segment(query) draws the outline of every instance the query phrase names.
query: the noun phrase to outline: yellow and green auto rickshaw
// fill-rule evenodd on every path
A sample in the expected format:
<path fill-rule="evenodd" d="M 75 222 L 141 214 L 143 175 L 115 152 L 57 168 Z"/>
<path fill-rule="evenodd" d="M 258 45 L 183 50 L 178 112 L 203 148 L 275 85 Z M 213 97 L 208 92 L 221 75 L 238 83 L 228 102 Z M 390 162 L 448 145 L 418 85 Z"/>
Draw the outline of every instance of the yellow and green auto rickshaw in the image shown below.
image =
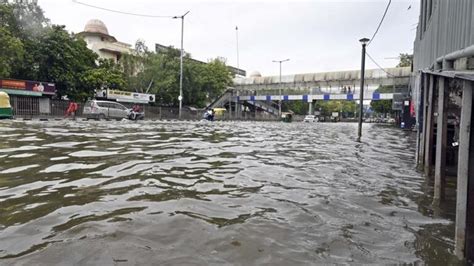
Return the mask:
<path fill-rule="evenodd" d="M 10 99 L 8 94 L 4 92 L 0 91 L 0 119 L 11 118 L 13 117 L 12 112 L 12 108 L 10 104 Z"/>
<path fill-rule="evenodd" d="M 227 110 L 225 109 L 227 108 L 215 108 L 213 109 L 214 113 L 214 119 L 218 120 L 222 120 L 225 116 Z"/>

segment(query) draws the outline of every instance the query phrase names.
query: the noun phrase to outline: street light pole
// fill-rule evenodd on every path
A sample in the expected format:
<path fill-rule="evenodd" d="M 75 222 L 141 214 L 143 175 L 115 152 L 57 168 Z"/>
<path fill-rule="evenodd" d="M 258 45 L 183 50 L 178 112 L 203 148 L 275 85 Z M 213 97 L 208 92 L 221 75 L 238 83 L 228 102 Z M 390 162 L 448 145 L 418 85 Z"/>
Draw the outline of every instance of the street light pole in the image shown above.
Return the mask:
<path fill-rule="evenodd" d="M 280 68 L 279 77 L 279 116 L 281 119 L 281 101 L 282 103 L 281 95 L 282 97 L 281 93 L 282 81 L 281 82 L 282 72 L 282 63 L 285 62 L 289 61 L 291 59 L 287 59 L 283 60 L 272 60 L 274 61 L 272 62 L 279 63 L 279 70 Z"/>
<path fill-rule="evenodd" d="M 362 44 L 362 48 L 361 69 L 361 75 L 360 80 L 361 78 L 360 89 L 360 95 L 359 100 L 360 98 L 360 104 L 358 130 L 358 137 L 357 142 L 361 142 L 362 131 L 363 115 L 363 109 L 364 89 L 365 69 L 365 59 L 366 47 L 367 43 L 369 40 L 368 38 L 364 38 L 359 40 Z"/>
<path fill-rule="evenodd" d="M 237 69 L 240 69 L 239 62 L 239 49 L 238 34 L 238 26 L 235 27 L 236 33 L 236 43 L 237 59 Z"/>
<path fill-rule="evenodd" d="M 181 18 L 181 45 L 180 64 L 180 88 L 178 100 L 179 100 L 179 119 L 181 119 L 182 110 L 183 90 L 182 92 L 183 84 L 183 61 L 184 51 L 183 47 L 184 27 L 184 17 L 191 11 L 187 11 L 184 15 L 180 16 L 174 16 L 173 19 L 176 19 Z"/>

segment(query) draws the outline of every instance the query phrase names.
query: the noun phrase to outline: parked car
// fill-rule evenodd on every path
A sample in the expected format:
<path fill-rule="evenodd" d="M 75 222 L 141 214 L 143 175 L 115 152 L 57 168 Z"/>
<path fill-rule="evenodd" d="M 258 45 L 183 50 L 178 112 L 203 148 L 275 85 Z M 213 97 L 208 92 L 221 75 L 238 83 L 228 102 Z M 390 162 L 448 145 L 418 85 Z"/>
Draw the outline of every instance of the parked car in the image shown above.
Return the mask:
<path fill-rule="evenodd" d="M 83 113 L 88 119 L 92 118 L 93 119 L 102 119 L 111 118 L 116 119 L 129 118 L 131 111 L 130 109 L 119 103 L 110 101 L 105 101 L 91 100 L 86 102 L 84 106 Z"/>
<path fill-rule="evenodd" d="M 313 115 L 306 115 L 303 121 L 306 122 L 317 122 L 317 118 Z"/>

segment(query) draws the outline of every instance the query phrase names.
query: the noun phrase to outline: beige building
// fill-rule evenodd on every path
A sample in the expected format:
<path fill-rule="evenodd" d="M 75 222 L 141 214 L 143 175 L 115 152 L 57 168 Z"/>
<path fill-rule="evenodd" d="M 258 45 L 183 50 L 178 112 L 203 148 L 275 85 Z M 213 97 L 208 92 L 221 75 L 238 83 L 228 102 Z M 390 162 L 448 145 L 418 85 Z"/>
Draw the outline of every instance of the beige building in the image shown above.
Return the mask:
<path fill-rule="evenodd" d="M 92 19 L 87 22 L 83 31 L 77 34 L 85 40 L 88 48 L 98 54 L 99 58 L 108 59 L 113 59 L 116 63 L 120 61 L 122 54 L 132 53 L 133 50 L 130 44 L 124 43 L 119 41 L 114 37 L 110 35 L 106 26 L 103 22 L 97 19 Z"/>

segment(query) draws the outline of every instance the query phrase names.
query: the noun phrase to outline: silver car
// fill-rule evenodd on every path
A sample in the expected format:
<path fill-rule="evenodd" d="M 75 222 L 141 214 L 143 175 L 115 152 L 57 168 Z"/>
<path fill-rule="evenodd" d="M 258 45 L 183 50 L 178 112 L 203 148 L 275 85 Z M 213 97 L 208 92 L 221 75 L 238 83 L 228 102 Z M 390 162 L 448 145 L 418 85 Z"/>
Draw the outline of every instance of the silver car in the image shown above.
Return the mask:
<path fill-rule="evenodd" d="M 117 119 L 128 118 L 130 114 L 131 110 L 119 103 L 110 101 L 105 101 L 91 100 L 86 102 L 84 106 L 83 113 L 87 118 L 99 119 L 103 119 L 110 118 Z"/>
<path fill-rule="evenodd" d="M 303 121 L 306 122 L 318 122 L 318 118 L 313 115 L 306 115 Z"/>

